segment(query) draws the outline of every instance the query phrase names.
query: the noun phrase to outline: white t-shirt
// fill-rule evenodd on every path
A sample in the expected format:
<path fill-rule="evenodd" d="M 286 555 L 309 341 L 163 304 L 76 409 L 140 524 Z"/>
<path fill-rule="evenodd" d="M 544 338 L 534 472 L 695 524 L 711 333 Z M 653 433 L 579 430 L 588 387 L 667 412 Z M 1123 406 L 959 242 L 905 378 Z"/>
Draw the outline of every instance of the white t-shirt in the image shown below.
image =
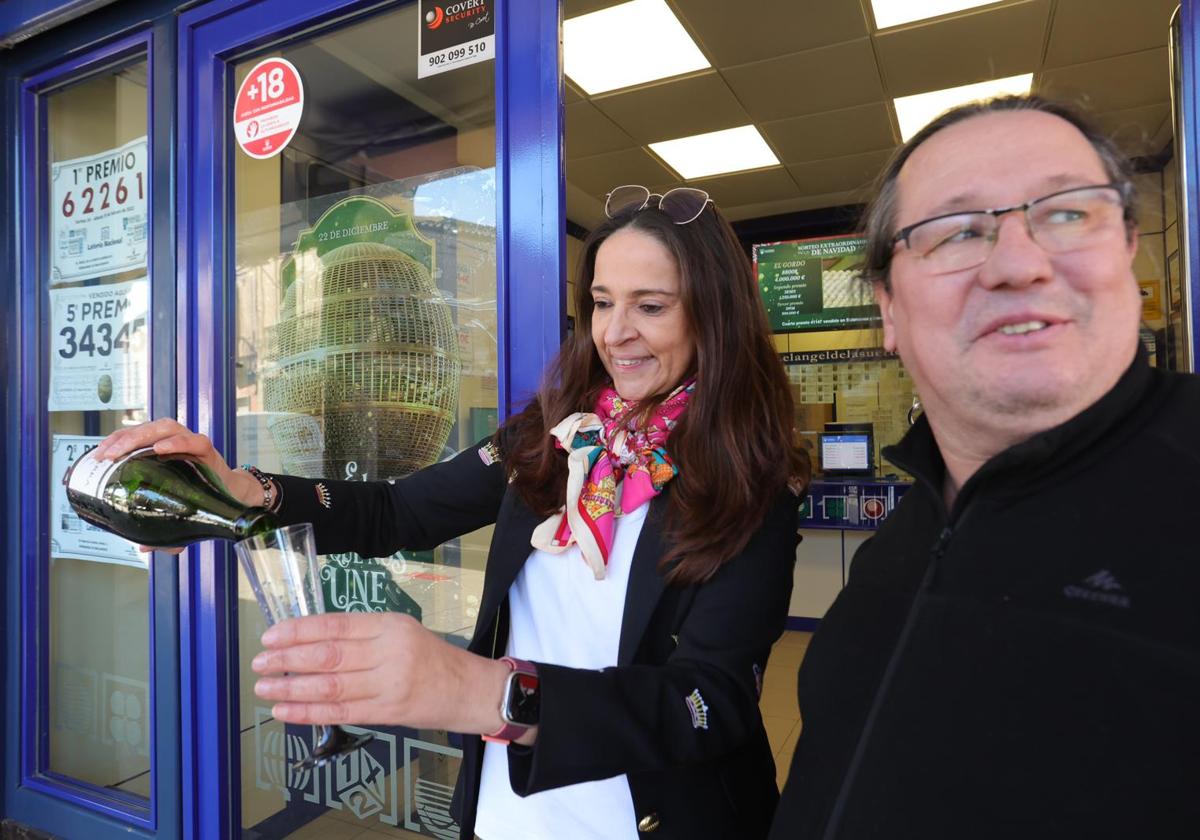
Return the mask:
<path fill-rule="evenodd" d="M 575 545 L 558 556 L 534 549 L 509 590 L 510 630 L 506 653 L 515 658 L 595 670 L 616 665 L 629 572 L 635 547 L 650 503 L 645 504 L 615 521 L 614 542 L 604 580 L 597 581 Z M 635 813 L 626 775 L 547 790 L 521 798 L 512 792 L 505 746 L 486 742 L 475 832 L 481 840 L 537 840 L 638 838 Z"/>

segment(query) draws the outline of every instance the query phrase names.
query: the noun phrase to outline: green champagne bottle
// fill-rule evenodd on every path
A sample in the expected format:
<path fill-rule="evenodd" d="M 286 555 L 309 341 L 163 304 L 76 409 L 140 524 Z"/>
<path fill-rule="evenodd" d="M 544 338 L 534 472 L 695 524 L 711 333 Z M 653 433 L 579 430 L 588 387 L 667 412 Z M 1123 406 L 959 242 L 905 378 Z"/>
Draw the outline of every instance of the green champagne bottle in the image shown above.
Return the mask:
<path fill-rule="evenodd" d="M 247 506 L 232 496 L 210 468 L 192 456 L 183 454 L 157 455 L 152 448 L 144 448 L 110 461 L 97 461 L 91 450 L 71 465 L 63 479 L 69 502 L 80 517 L 94 525 L 138 544 L 156 547 L 176 547 L 201 540 L 215 538 L 238 540 L 279 528 L 280 524 L 273 515 L 260 507 Z"/>

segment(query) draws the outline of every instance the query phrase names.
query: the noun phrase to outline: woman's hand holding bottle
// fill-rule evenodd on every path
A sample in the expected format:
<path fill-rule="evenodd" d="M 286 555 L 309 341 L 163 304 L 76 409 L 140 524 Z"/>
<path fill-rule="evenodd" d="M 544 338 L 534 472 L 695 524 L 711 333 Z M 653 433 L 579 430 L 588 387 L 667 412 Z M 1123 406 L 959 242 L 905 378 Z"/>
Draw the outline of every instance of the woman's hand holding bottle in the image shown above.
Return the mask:
<path fill-rule="evenodd" d="M 199 460 L 213 472 L 233 497 L 249 506 L 262 506 L 264 498 L 263 489 L 257 479 L 244 470 L 233 470 L 223 459 L 206 436 L 192 431 L 170 417 L 156 420 L 117 430 L 102 440 L 91 455 L 98 460 L 114 460 L 138 449 L 152 448 L 157 455 L 188 454 Z M 179 553 L 183 548 L 161 549 L 172 553 Z M 145 546 L 138 546 L 143 551 L 155 550 Z"/>
<path fill-rule="evenodd" d="M 230 468 L 206 436 L 192 431 L 170 417 L 160 419 L 115 431 L 102 440 L 92 455 L 99 460 L 112 460 L 137 449 L 152 447 L 157 455 L 188 454 L 196 457 L 213 471 L 233 496 L 248 505 L 261 505 L 263 498 L 262 487 L 255 478 L 245 471 Z"/>

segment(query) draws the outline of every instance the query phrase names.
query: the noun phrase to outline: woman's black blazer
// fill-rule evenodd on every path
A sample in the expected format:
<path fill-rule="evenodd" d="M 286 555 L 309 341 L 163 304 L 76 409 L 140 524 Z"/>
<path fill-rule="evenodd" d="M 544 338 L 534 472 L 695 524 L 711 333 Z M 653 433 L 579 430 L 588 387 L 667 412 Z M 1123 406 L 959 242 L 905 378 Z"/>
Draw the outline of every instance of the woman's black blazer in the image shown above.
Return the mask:
<path fill-rule="evenodd" d="M 657 566 L 665 550 L 663 520 L 670 487 L 653 500 L 637 543 L 628 581 L 617 666 L 595 671 L 538 663 L 541 691 L 539 735 L 534 747 L 509 746 L 510 782 L 518 795 L 627 773 L 640 830 L 660 838 L 765 838 L 778 797 L 774 763 L 758 708 L 762 677 L 772 645 L 784 629 L 791 593 L 799 499 L 788 491 L 762 501 L 767 515 L 741 555 L 721 568 L 706 584 L 666 587 Z M 508 634 L 507 592 L 531 551 L 530 536 L 540 520 L 509 487 L 506 471 L 494 446 L 483 442 L 451 459 L 395 481 L 353 482 L 274 476 L 282 489 L 280 516 L 286 523 L 313 521 L 319 553 L 354 551 L 366 557 L 388 556 L 401 549 L 425 550 L 494 522 L 479 615 L 469 650 L 494 659 L 504 654 Z M 456 801 L 463 838 L 472 838 L 482 762 L 482 740 L 466 735 Z"/>

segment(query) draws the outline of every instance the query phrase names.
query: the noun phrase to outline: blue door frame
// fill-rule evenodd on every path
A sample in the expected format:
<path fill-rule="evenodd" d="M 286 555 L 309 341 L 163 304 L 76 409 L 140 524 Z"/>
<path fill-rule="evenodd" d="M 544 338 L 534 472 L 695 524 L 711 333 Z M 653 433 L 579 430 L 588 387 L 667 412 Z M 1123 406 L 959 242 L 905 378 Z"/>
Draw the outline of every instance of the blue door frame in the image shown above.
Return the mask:
<path fill-rule="evenodd" d="M 40 409 L 48 383 L 41 357 L 48 316 L 42 311 L 39 256 L 49 235 L 37 223 L 46 201 L 46 127 L 43 95 L 130 57 L 148 60 L 147 125 L 153 173 L 148 199 L 151 224 L 150 269 L 152 296 L 161 309 L 174 301 L 174 212 L 171 127 L 175 34 L 170 7 L 161 1 L 132 9 L 110 8 L 72 26 L 59 29 L 4 55 L 3 82 L 4 165 L 0 177 L 4 200 L 0 263 L 9 282 L 0 287 L 0 312 L 4 320 L 0 357 L 9 374 L 3 379 L 2 451 L 5 481 L 3 541 L 5 583 L 4 664 L 4 815 L 67 837 L 113 834 L 154 837 L 162 828 L 169 832 L 180 822 L 178 790 L 181 783 L 178 736 L 179 685 L 176 640 L 178 636 L 178 570 L 168 558 L 155 558 L 150 567 L 151 612 L 149 616 L 151 723 L 151 797 L 149 807 L 134 799 L 48 770 L 48 678 L 42 658 L 48 639 L 47 513 L 41 503 L 50 484 L 46 416 Z M 150 374 L 151 409 L 165 414 L 173 410 L 173 372 Z M 173 320 L 151 324 L 151 351 L 173 345 Z M 29 12 L 30 3 L 18 3 L 4 13 Z M 0 18 L 0 34 L 9 34 L 11 20 Z"/>
<path fill-rule="evenodd" d="M 1180 40 L 1181 90 L 1178 94 L 1181 114 L 1178 128 L 1179 138 L 1176 148 L 1179 159 L 1181 181 L 1180 186 L 1184 193 L 1181 246 L 1186 261 L 1189 290 L 1189 323 L 1191 331 L 1187 342 L 1193 370 L 1200 371 L 1200 354 L 1195 343 L 1200 340 L 1200 147 L 1200 86 L 1200 21 L 1195 0 L 1182 0 L 1180 7 Z"/>
<path fill-rule="evenodd" d="M 46 376 L 37 354 L 44 315 L 36 312 L 38 244 L 21 220 L 38 218 L 37 167 L 30 148 L 45 139 L 28 116 L 30 97 L 22 92 L 50 66 L 71 73 L 126 38 L 144 38 L 153 49 L 151 136 L 154 173 L 152 277 L 154 358 L 167 358 L 174 348 L 177 363 L 152 377 L 153 415 L 173 415 L 228 447 L 234 408 L 226 389 L 231 381 L 232 296 L 224 230 L 230 186 L 224 133 L 231 63 L 300 32 L 404 4 L 334 0 L 239 0 L 215 2 L 178 12 L 166 3 L 10 0 L 0 5 L 0 43 L 19 42 L 11 52 L 0 53 L 3 147 L 0 267 L 18 283 L 0 284 L 0 362 L 12 372 L 0 385 L 5 497 L 3 535 L 5 619 L 0 661 L 4 677 L 3 816 L 62 836 L 228 838 L 238 835 L 239 795 L 236 732 L 235 576 L 225 551 L 211 543 L 153 562 L 156 716 L 153 811 L 112 804 L 68 781 L 35 772 L 39 735 L 26 724 L 45 695 L 36 667 L 41 637 L 28 635 L 44 618 L 36 504 L 22 504 L 22 487 L 46 488 L 43 433 L 33 421 Z M 565 320 L 562 275 L 564 266 L 560 4 L 543 0 L 498 0 L 496 12 L 496 106 L 499 401 L 502 418 L 534 393 L 542 370 L 558 348 Z M 23 42 L 26 31 L 106 7 Z"/>

